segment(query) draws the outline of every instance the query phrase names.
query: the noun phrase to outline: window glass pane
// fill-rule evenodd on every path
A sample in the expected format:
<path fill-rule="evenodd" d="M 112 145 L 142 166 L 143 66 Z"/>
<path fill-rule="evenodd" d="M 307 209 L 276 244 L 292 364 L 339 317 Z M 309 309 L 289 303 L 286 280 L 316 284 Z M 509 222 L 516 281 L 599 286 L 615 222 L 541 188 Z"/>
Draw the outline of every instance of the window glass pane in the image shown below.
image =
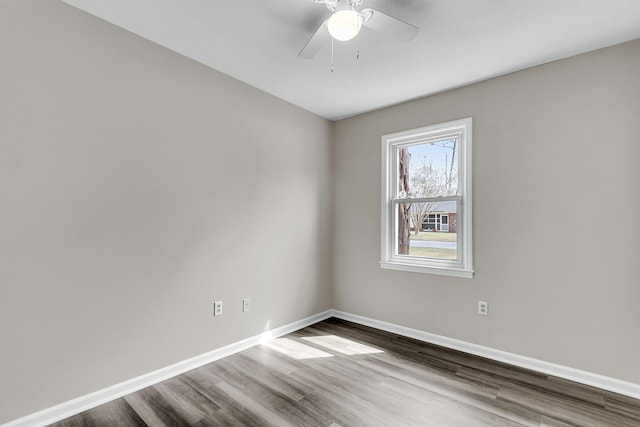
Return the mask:
<path fill-rule="evenodd" d="M 409 255 L 410 243 L 410 232 L 412 228 L 412 203 L 397 203 L 396 220 L 397 227 L 396 236 L 397 245 L 395 253 L 401 255 Z"/>
<path fill-rule="evenodd" d="M 397 198 L 409 197 L 420 198 L 458 195 L 458 173 L 459 143 L 457 138 L 453 138 L 397 148 L 397 157 L 398 161 L 397 168 Z"/>
<path fill-rule="evenodd" d="M 403 203 L 397 203 L 396 255 L 405 255 L 444 260 L 457 260 L 457 203 L 453 201 L 444 201 L 442 202 Z"/>

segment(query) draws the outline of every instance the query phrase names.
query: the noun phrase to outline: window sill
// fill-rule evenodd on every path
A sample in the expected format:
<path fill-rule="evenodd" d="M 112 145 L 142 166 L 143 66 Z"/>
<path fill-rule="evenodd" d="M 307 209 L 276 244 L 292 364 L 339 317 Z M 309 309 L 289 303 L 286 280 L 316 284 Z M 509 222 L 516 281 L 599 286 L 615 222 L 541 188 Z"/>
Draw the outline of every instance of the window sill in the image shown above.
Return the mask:
<path fill-rule="evenodd" d="M 419 273 L 439 275 L 455 277 L 472 279 L 474 275 L 474 271 L 460 268 L 442 267 L 438 267 L 394 262 L 380 261 L 380 268 L 386 269 L 414 272 Z"/>

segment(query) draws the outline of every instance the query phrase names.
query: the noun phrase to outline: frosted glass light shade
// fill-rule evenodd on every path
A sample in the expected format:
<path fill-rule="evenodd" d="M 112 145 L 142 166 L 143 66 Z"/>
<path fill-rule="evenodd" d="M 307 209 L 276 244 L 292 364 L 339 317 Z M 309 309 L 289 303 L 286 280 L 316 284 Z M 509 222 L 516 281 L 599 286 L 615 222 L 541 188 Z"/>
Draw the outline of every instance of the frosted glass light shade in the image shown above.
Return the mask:
<path fill-rule="evenodd" d="M 341 10 L 334 13 L 329 19 L 327 24 L 329 33 L 334 39 L 342 41 L 347 41 L 355 37 L 360 31 L 362 24 L 362 17 L 356 10 Z"/>

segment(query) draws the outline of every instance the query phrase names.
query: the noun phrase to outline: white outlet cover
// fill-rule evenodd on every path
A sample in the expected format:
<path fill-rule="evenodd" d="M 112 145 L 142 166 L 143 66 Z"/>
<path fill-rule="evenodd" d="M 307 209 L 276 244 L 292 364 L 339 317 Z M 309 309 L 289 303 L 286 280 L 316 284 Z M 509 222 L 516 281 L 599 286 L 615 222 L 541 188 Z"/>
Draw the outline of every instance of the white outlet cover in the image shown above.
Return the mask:
<path fill-rule="evenodd" d="M 221 301 L 215 301 L 214 304 L 214 316 L 219 316 L 223 314 L 223 302 Z"/>
<path fill-rule="evenodd" d="M 488 302 L 484 301 L 479 301 L 478 304 L 478 314 L 483 315 L 488 315 Z"/>

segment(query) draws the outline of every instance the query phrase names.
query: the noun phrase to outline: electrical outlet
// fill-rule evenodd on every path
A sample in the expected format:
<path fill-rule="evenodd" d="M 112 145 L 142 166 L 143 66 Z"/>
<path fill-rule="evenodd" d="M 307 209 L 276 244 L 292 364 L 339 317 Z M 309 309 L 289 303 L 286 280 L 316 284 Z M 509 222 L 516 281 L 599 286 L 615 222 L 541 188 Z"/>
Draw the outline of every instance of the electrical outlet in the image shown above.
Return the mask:
<path fill-rule="evenodd" d="M 488 314 L 488 302 L 484 301 L 479 301 L 478 304 L 478 314 L 487 316 Z"/>
<path fill-rule="evenodd" d="M 243 300 L 243 304 L 242 311 L 245 312 L 249 312 L 251 309 L 251 302 L 250 298 L 246 298 L 244 299 Z"/>
<path fill-rule="evenodd" d="M 221 316 L 223 313 L 223 302 L 221 301 L 215 301 L 214 304 L 214 316 Z"/>

